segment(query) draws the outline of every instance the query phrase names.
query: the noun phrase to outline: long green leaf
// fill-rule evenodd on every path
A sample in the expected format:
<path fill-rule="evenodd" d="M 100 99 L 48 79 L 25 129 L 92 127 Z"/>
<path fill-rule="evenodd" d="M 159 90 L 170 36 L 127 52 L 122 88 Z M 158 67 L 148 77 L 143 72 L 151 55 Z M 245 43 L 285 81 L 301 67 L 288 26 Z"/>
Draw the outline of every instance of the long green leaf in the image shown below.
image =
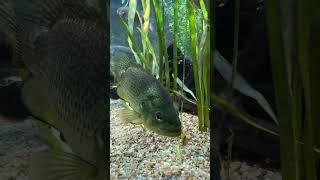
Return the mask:
<path fill-rule="evenodd" d="M 134 56 L 135 55 L 137 54 L 140 60 L 140 61 L 144 62 L 145 60 L 145 59 L 142 52 L 140 50 L 138 46 L 138 42 L 135 38 L 131 32 L 130 34 L 129 28 L 122 18 L 122 17 L 119 16 L 121 23 L 125 30 L 132 44 L 132 48 L 129 49 L 133 49 Z M 144 67 L 150 72 L 151 72 L 150 67 L 146 66 Z"/>
<path fill-rule="evenodd" d="M 188 97 L 185 96 L 183 92 L 170 89 L 169 90 L 169 91 L 174 93 L 176 95 L 181 97 L 187 101 L 195 105 L 197 105 L 196 101 L 193 100 L 188 98 Z"/>
<path fill-rule="evenodd" d="M 254 127 L 264 131 L 270 134 L 274 135 L 278 135 L 278 133 L 273 130 L 266 128 L 260 125 L 253 120 L 252 119 L 249 115 L 239 109 L 234 105 L 224 98 L 220 96 L 214 95 L 216 94 L 211 94 L 211 96 L 214 100 L 216 106 L 220 107 L 224 107 L 225 108 L 229 111 L 234 115 L 238 117 L 248 124 Z"/>
<path fill-rule="evenodd" d="M 163 73 L 163 58 L 165 62 L 165 70 L 166 84 L 166 88 L 169 89 L 170 87 L 170 82 L 169 67 L 168 56 L 167 51 L 165 45 L 165 37 L 164 33 L 163 16 L 160 0 L 153 0 L 153 8 L 155 12 L 156 22 L 157 33 L 158 33 L 159 53 L 159 79 L 162 84 L 163 80 L 163 77 L 162 79 Z"/>
<path fill-rule="evenodd" d="M 200 88 L 201 84 L 199 77 L 199 73 L 198 70 L 199 70 L 198 66 L 197 49 L 197 35 L 195 23 L 195 11 L 191 1 L 189 0 L 187 4 L 189 23 L 189 28 L 191 40 L 190 38 L 191 49 L 192 61 L 194 71 L 194 78 L 196 90 L 197 102 L 198 115 L 199 123 L 199 129 L 202 131 L 204 131 L 203 112 L 201 107 L 202 103 L 202 93 Z"/>
<path fill-rule="evenodd" d="M 234 13 L 235 11 L 234 20 L 234 39 L 233 58 L 233 62 L 232 75 L 230 81 L 230 90 L 232 96 L 233 92 L 235 78 L 237 71 L 238 53 L 239 34 L 239 26 L 240 8 L 240 0 L 235 0 L 235 8 Z"/>
<path fill-rule="evenodd" d="M 148 55 L 151 54 L 153 62 L 152 69 L 152 74 L 155 75 L 158 73 L 159 66 L 157 61 L 155 52 L 151 42 L 150 41 L 149 37 L 139 28 L 138 27 L 139 32 L 140 30 L 141 36 L 146 46 L 146 47 L 147 52 L 146 53 L 145 52 L 146 56 L 150 56 Z M 149 61 L 146 57 L 145 61 Z"/>
<path fill-rule="evenodd" d="M 185 91 L 189 93 L 194 99 L 196 102 L 197 100 L 197 99 L 193 92 L 178 78 L 177 77 L 177 82 L 180 87 Z"/>
<path fill-rule="evenodd" d="M 279 124 L 276 118 L 275 114 L 267 100 L 266 100 L 262 94 L 249 85 L 247 81 L 238 73 L 236 71 L 234 79 L 234 88 L 243 94 L 256 100 L 259 105 L 266 111 L 277 125 L 279 125 Z M 230 82 L 230 81 L 232 74 L 232 67 L 230 63 L 217 51 L 215 53 L 215 60 L 214 65 L 217 70 L 226 81 Z"/>
<path fill-rule="evenodd" d="M 320 74 L 320 65 L 319 60 L 320 56 L 319 49 L 320 38 L 319 34 L 320 26 L 320 18 L 319 7 L 320 3 L 318 1 L 308 0 L 303 1 L 298 1 L 297 5 L 298 9 L 298 53 L 299 65 L 304 89 L 305 107 L 304 130 L 304 142 L 303 151 L 305 174 L 305 178 L 308 180 L 317 180 L 317 174 L 316 159 L 313 150 L 316 145 L 315 142 L 315 138 L 320 138 L 315 135 L 317 131 L 314 126 L 318 124 L 320 114 L 319 109 L 319 105 L 320 97 L 319 93 L 320 89 L 319 81 L 317 76 Z"/>
<path fill-rule="evenodd" d="M 143 24 L 141 21 L 141 28 L 142 26 L 141 35 L 143 49 L 143 53 L 146 61 L 145 63 L 147 63 L 146 66 L 150 66 L 149 54 L 148 45 L 147 47 L 147 42 L 146 38 L 148 38 L 149 29 L 150 23 L 150 0 L 141 0 L 142 5 L 144 14 L 143 15 Z M 137 13 L 139 16 L 141 15 L 137 12 Z"/>
<path fill-rule="evenodd" d="M 210 120 L 209 116 L 210 98 L 211 93 L 210 92 L 210 78 L 211 80 L 210 73 L 211 69 L 210 64 L 211 57 L 210 56 L 210 50 L 211 46 L 210 37 L 210 31 L 207 33 L 208 29 L 207 24 L 206 26 L 207 28 L 203 30 L 204 33 L 202 34 L 206 33 L 206 39 L 204 45 L 204 47 L 200 47 L 203 49 L 201 53 L 202 55 L 202 62 L 203 60 L 202 66 L 203 82 L 202 80 L 203 99 L 203 108 L 202 106 L 204 113 L 204 124 L 205 128 L 210 128 Z"/>
<path fill-rule="evenodd" d="M 177 38 L 178 32 L 178 0 L 174 0 L 174 33 L 173 33 L 174 35 L 173 58 L 174 77 L 173 78 L 173 87 L 175 91 L 177 88 L 177 57 L 177 50 L 178 36 Z"/>
<path fill-rule="evenodd" d="M 131 34 L 134 34 L 134 25 L 136 12 L 137 2 L 136 0 L 131 0 L 129 1 L 128 14 L 128 29 Z M 128 43 L 130 48 L 133 49 L 133 47 L 132 42 L 130 37 L 128 37 Z M 141 64 L 141 62 L 139 62 L 143 59 L 139 58 L 134 58 L 139 61 L 137 62 Z M 134 50 L 133 52 L 136 57 L 137 55 L 135 51 Z"/>
<path fill-rule="evenodd" d="M 284 57 L 283 44 L 283 40 L 280 17 L 280 5 L 278 0 L 267 0 L 266 3 L 266 12 L 267 26 L 269 41 L 270 58 L 272 67 L 273 81 L 275 89 L 276 102 L 277 110 L 277 118 L 279 119 L 280 135 L 281 161 L 281 165 L 282 175 L 283 179 L 297 180 L 296 171 L 300 171 L 297 167 L 295 149 L 296 141 L 294 138 L 294 132 L 292 126 L 292 113 L 293 109 L 292 104 L 293 104 L 292 99 L 288 90 L 290 89 L 289 82 L 289 78 L 287 69 L 287 65 Z"/>

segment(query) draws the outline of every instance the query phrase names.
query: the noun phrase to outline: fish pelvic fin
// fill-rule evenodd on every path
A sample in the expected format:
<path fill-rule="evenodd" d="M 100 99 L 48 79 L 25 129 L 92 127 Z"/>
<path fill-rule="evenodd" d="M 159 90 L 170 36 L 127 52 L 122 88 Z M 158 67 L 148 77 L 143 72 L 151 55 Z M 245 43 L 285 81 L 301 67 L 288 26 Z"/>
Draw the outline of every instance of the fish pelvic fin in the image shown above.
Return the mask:
<path fill-rule="evenodd" d="M 31 158 L 31 164 L 29 174 L 29 179 L 36 180 L 55 180 L 57 179 L 62 180 L 84 180 L 95 179 L 97 172 L 97 168 L 93 165 L 77 156 L 73 154 L 68 153 L 61 151 L 54 151 L 50 150 L 48 151 L 35 152 Z"/>

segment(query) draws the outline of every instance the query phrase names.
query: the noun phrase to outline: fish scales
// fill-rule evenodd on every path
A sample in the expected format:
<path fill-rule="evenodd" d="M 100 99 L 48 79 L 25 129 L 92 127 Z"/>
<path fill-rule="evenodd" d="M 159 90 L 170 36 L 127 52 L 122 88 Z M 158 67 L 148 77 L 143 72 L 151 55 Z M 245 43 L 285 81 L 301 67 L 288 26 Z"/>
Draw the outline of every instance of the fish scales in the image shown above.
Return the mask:
<path fill-rule="evenodd" d="M 164 101 L 162 102 L 168 104 L 173 103 L 169 101 L 169 99 L 168 94 L 164 92 L 164 90 L 154 77 L 149 74 L 145 70 L 138 67 L 130 67 L 122 74 L 119 81 L 121 81 L 120 87 L 123 89 L 126 89 L 124 96 L 126 97 L 125 99 L 131 102 L 135 103 L 131 105 L 139 107 L 140 104 L 145 101 L 149 99 L 150 97 L 153 98 L 153 101 Z"/>
<path fill-rule="evenodd" d="M 45 62 L 48 64 L 42 68 L 46 67 L 45 71 L 45 75 L 50 83 L 49 87 L 55 91 L 56 107 L 59 115 L 58 119 L 66 123 L 70 126 L 72 131 L 64 136 L 76 154 L 83 155 L 85 159 L 90 159 L 89 155 L 95 155 L 90 152 L 82 152 L 88 144 L 84 144 L 86 138 L 90 138 L 101 124 L 105 122 L 106 116 L 104 111 L 105 103 L 104 98 L 105 87 L 101 85 L 106 83 L 105 71 L 106 63 L 104 60 L 106 53 L 97 50 L 107 49 L 105 41 L 106 36 L 100 31 L 94 30 L 95 24 L 79 20 L 68 20 L 57 23 L 51 32 L 48 33 L 47 44 L 43 48 L 47 48 Z M 62 122 L 59 128 L 64 132 L 68 130 Z M 81 135 L 76 137 L 74 133 Z M 91 118 L 97 120 L 92 122 Z M 84 50 L 79 53 L 79 49 Z"/>
<path fill-rule="evenodd" d="M 25 65 L 32 74 L 24 83 L 22 91 L 24 103 L 28 107 L 32 114 L 51 124 L 61 132 L 73 153 L 69 155 L 65 152 L 56 152 L 52 151 L 35 153 L 32 159 L 30 175 L 30 179 L 56 179 L 56 177 L 61 177 L 61 179 L 99 179 L 106 178 L 107 171 L 105 167 L 104 151 L 106 150 L 106 146 L 103 133 L 106 129 L 106 106 L 105 101 L 107 97 L 105 85 L 107 81 L 106 66 L 107 68 L 107 32 L 101 25 L 100 19 L 90 14 L 90 9 L 86 10 L 84 6 L 76 3 L 69 4 L 62 0 L 46 0 L 42 1 L 34 1 L 33 9 L 20 10 L 25 12 L 26 18 L 20 18 L 25 24 L 34 23 L 35 29 L 41 26 L 41 32 L 37 32 L 30 28 L 30 34 L 26 33 L 21 33 L 24 37 L 22 58 Z M 72 6 L 71 13 L 66 13 L 68 5 Z M 84 8 L 84 11 L 77 11 L 78 7 Z M 29 35 L 34 39 L 29 41 Z M 69 169 L 70 165 L 75 169 Z M 50 162 L 58 162 L 53 164 Z"/>
<path fill-rule="evenodd" d="M 33 0 L 27 2 L 20 0 L 12 0 L 11 4 L 0 2 L 0 27 L 5 29 L 5 34 L 9 37 L 14 50 L 13 54 L 18 58 L 21 54 L 21 59 L 26 69 L 31 75 L 24 78 L 22 89 L 22 98 L 25 105 L 29 110 L 32 116 L 57 128 L 63 135 L 72 152 L 68 152 L 52 150 L 33 153 L 29 179 L 37 180 L 56 179 L 101 179 L 107 178 L 106 161 L 105 157 L 106 143 L 104 139 L 106 128 L 106 101 L 105 84 L 108 76 L 106 72 L 107 62 L 107 43 L 108 35 L 101 22 L 100 14 L 94 9 L 76 0 Z"/>
<path fill-rule="evenodd" d="M 127 122 L 138 124 L 142 124 L 150 130 L 162 135 L 169 136 L 179 136 L 181 133 L 181 123 L 177 109 L 174 107 L 173 102 L 169 94 L 155 77 L 148 72 L 139 64 L 135 63 L 133 54 L 124 47 L 113 46 L 110 50 L 111 58 L 110 63 L 111 72 L 116 82 L 117 88 L 117 93 L 121 99 L 125 101 L 130 106 L 122 111 L 121 119 Z"/>

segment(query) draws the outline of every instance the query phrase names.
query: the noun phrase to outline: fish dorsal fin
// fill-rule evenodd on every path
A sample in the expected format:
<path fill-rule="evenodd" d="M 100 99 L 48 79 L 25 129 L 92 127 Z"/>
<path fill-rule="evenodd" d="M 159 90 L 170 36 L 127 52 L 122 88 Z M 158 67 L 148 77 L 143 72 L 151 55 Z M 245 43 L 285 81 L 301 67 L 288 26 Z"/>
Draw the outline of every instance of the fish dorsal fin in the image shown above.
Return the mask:
<path fill-rule="evenodd" d="M 36 180 L 58 180 L 56 179 L 63 180 L 87 180 L 91 178 L 93 179 L 97 174 L 97 170 L 95 166 L 82 159 L 76 155 L 60 151 L 52 151 L 50 150 L 48 151 L 35 152 L 31 158 L 31 164 L 29 174 L 29 179 Z"/>

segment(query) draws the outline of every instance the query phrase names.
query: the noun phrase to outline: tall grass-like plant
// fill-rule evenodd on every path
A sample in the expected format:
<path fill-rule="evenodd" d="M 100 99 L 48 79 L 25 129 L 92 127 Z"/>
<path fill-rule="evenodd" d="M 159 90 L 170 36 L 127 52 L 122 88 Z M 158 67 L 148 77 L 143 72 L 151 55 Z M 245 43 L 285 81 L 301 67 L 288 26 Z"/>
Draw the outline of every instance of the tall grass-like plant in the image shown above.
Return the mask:
<path fill-rule="evenodd" d="M 234 41 L 233 58 L 233 68 L 232 75 L 230 83 L 231 95 L 234 94 L 231 92 L 233 92 L 235 77 L 235 75 L 237 71 L 238 53 L 238 46 L 239 40 L 238 42 L 239 36 L 239 25 L 240 7 L 240 0 L 235 0 L 235 11 L 234 34 Z"/>
<path fill-rule="evenodd" d="M 163 20 L 162 3 L 161 4 L 160 0 L 151 0 L 153 1 L 153 3 L 155 14 L 156 23 L 158 36 L 158 45 L 159 51 L 158 49 L 159 57 L 159 78 L 160 82 L 162 83 L 163 79 L 163 59 L 164 61 L 165 66 L 165 70 L 166 88 L 169 89 L 170 87 L 170 75 L 169 68 L 168 55 L 165 44 L 164 24 Z"/>
<path fill-rule="evenodd" d="M 315 180 L 320 178 L 319 156 L 316 156 L 320 134 L 318 130 L 320 113 L 318 109 L 320 100 L 320 85 L 317 76 L 320 72 L 320 35 L 319 37 L 320 24 L 319 1 L 311 0 L 297 0 L 293 1 L 285 0 L 283 1 L 271 0 L 266 1 L 267 22 L 270 50 L 271 62 L 272 66 L 277 108 L 277 115 L 280 126 L 281 163 L 283 179 L 297 180 L 298 179 Z"/>
<path fill-rule="evenodd" d="M 187 6 L 188 10 L 189 22 L 190 37 L 190 42 L 192 61 L 194 72 L 194 78 L 196 90 L 199 125 L 199 130 L 206 131 L 210 126 L 209 114 L 210 98 L 210 94 L 208 90 L 210 90 L 210 81 L 208 80 L 210 77 L 210 55 L 209 57 L 210 51 L 210 36 L 208 33 L 208 15 L 203 0 L 199 1 L 204 18 L 203 25 L 203 31 L 200 37 L 200 42 L 198 39 L 199 34 L 198 33 L 195 18 L 196 17 L 195 10 L 195 6 L 193 5 L 193 1 L 189 0 Z"/>
<path fill-rule="evenodd" d="M 195 101 L 188 98 L 180 91 L 176 89 L 172 89 L 166 88 L 170 91 L 190 102 L 197 105 L 199 123 L 199 129 L 206 131 L 210 126 L 210 122 L 209 118 L 210 106 L 216 101 L 215 105 L 229 109 L 231 113 L 253 126 L 257 128 L 273 134 L 278 134 L 272 130 L 263 127 L 256 123 L 255 120 L 245 113 L 235 109 L 236 107 L 229 103 L 218 103 L 221 102 L 213 99 L 224 98 L 209 94 L 214 84 L 212 81 L 214 73 L 213 65 L 215 64 L 220 74 L 229 82 L 231 82 L 231 77 L 234 73 L 234 88 L 238 90 L 242 93 L 255 99 L 266 111 L 273 119 L 277 122 L 272 109 L 264 98 L 259 92 L 255 90 L 245 81 L 241 75 L 236 72 L 232 73 L 232 68 L 224 58 L 215 51 L 211 41 L 210 30 L 214 30 L 213 28 L 209 29 L 209 18 L 204 1 L 199 1 L 200 9 L 203 19 L 202 23 L 193 23 L 197 20 L 196 12 L 200 11 L 189 0 L 187 5 L 188 15 L 188 23 L 193 26 L 184 27 L 189 29 L 190 43 L 192 58 L 193 68 L 195 69 L 194 74 L 196 89 L 197 98 L 184 84 L 184 75 L 182 81 L 176 77 L 177 68 L 176 57 L 173 61 L 174 72 L 172 76 L 174 80 L 173 84 L 178 84 L 184 91 L 192 95 Z M 165 53 L 167 53 L 164 46 L 162 45 L 165 41 L 164 37 L 158 37 L 159 51 L 164 53 L 157 55 L 160 59 L 156 60 L 156 56 L 154 52 L 153 47 L 149 40 L 147 26 L 150 13 L 148 13 L 150 0 L 142 0 L 142 4 L 144 13 L 143 18 L 137 13 L 142 29 L 138 28 L 141 34 L 142 50 L 138 47 L 139 43 L 123 19 L 120 19 L 125 29 L 132 44 L 131 50 L 137 54 L 138 62 L 141 60 L 142 65 L 151 72 L 161 78 L 161 74 L 164 74 L 162 69 L 164 63 L 161 59 L 166 59 Z M 151 55 L 153 59 L 152 67 L 149 68 L 147 60 L 149 55 Z M 162 29 L 163 27 L 163 23 L 160 19 L 156 25 Z M 180 13 L 176 13 L 176 17 L 173 19 L 179 19 L 183 18 Z M 158 10 L 158 17 L 162 17 L 162 12 Z M 178 42 L 177 38 L 174 38 L 174 45 Z M 170 71 L 165 67 L 166 74 Z M 178 0 L 175 0 L 176 10 Z M 180 32 L 180 29 L 176 27 L 176 31 Z M 174 47 L 174 55 L 176 52 L 176 47 Z M 158 4 L 153 4 L 155 9 Z M 183 68 L 183 75 L 185 72 L 185 68 Z M 175 26 L 180 26 L 178 22 Z M 156 3 L 161 3 L 159 2 L 153 1 Z M 176 35 L 179 33 L 173 33 Z M 215 98 L 210 98 L 214 96 Z"/>
<path fill-rule="evenodd" d="M 165 40 L 162 4 L 160 0 L 152 0 L 152 2 L 155 18 L 158 37 L 158 60 L 156 60 L 156 56 L 154 52 L 153 47 L 148 37 L 148 33 L 150 13 L 150 0 L 141 0 L 144 14 L 143 15 L 143 19 L 136 9 L 136 0 L 130 0 L 129 7 L 128 24 L 120 17 L 122 24 L 128 35 L 128 42 L 130 47 L 134 53 L 138 63 L 140 63 L 147 69 L 154 74 L 154 70 L 158 69 L 159 82 L 163 82 L 163 77 L 165 75 L 166 89 L 179 95 L 188 100 L 183 94 L 176 90 L 177 84 L 192 95 L 194 94 L 177 78 L 177 63 L 178 21 L 179 17 L 178 8 L 178 0 L 174 1 L 175 10 L 174 17 L 175 28 L 174 44 L 173 75 L 174 79 L 173 86 L 173 91 L 170 87 L 170 75 L 168 57 Z M 197 91 L 196 103 L 198 108 L 199 126 L 199 130 L 207 130 L 210 125 L 209 117 L 210 95 L 210 39 L 208 23 L 208 14 L 203 0 L 200 0 L 200 8 L 203 15 L 204 19 L 200 27 L 194 26 L 195 14 L 194 9 L 195 7 L 189 0 L 188 5 L 188 17 L 190 25 L 190 37 L 200 37 L 200 41 L 196 38 L 191 38 L 191 45 L 193 48 L 193 53 L 194 57 L 192 59 L 194 68 Z M 136 16 L 137 13 L 142 28 L 138 28 L 141 34 L 142 50 L 140 50 L 138 41 L 133 34 L 134 20 Z M 154 62 L 152 68 L 149 59 L 150 54 L 153 58 Z M 198 34 L 196 28 L 201 28 L 202 33 Z"/>
<path fill-rule="evenodd" d="M 177 50 L 178 38 L 178 34 L 176 33 L 174 33 L 173 54 L 174 73 L 173 87 L 175 91 L 177 88 L 177 72 L 178 74 L 177 69 Z M 174 0 L 174 32 L 178 32 L 178 0 Z"/>
<path fill-rule="evenodd" d="M 190 56 L 191 56 L 190 43 L 190 35 L 188 25 L 189 27 L 188 13 L 187 4 L 189 0 L 177 0 L 177 8 L 179 13 L 178 14 L 179 23 L 177 24 L 174 23 L 174 18 L 177 16 L 174 16 L 174 5 L 175 1 L 173 0 L 165 0 L 163 6 L 164 4 L 164 10 L 165 8 L 164 14 L 169 23 L 165 26 L 168 28 L 168 32 L 173 35 L 171 36 L 177 35 L 177 46 L 185 55 Z M 195 21 L 198 27 L 202 26 L 203 18 L 203 16 L 201 8 L 195 8 L 196 18 L 195 16 Z M 198 28 L 198 33 L 202 34 L 202 28 Z"/>

